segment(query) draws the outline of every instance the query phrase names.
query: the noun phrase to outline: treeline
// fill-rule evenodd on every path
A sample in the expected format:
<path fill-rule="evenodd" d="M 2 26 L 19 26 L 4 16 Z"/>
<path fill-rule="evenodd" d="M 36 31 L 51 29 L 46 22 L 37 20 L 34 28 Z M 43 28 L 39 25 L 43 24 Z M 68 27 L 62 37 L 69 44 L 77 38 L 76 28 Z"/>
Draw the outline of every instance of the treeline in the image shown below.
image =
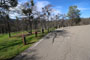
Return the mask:
<path fill-rule="evenodd" d="M 11 36 L 11 32 L 26 31 L 30 33 L 31 35 L 32 33 L 32 32 L 34 29 L 37 34 L 38 31 L 42 31 L 40 32 L 44 33 L 44 30 L 47 29 L 49 33 L 51 27 L 52 28 L 57 28 L 69 26 L 80 25 L 86 24 L 90 24 L 90 18 L 80 18 L 80 10 L 76 7 L 78 6 L 71 6 L 70 5 L 69 10 L 67 14 L 58 14 L 60 13 L 56 14 L 53 14 L 53 9 L 51 4 L 49 4 L 44 7 L 43 7 L 41 12 L 37 11 L 37 9 L 33 0 L 30 0 L 30 2 L 26 2 L 23 4 L 21 6 L 19 10 L 18 12 L 18 10 L 14 10 L 14 12 L 16 11 L 19 15 L 21 11 L 21 14 L 25 17 L 20 18 L 16 17 L 16 19 L 10 19 L 9 15 L 10 9 L 10 8 L 15 7 L 17 6 L 18 2 L 17 0 L 0 0 L 0 34 L 9 33 L 9 37 Z"/>
<path fill-rule="evenodd" d="M 57 21 L 56 20 L 52 21 L 49 21 L 49 22 L 43 19 L 39 19 L 37 18 L 33 20 L 32 23 L 32 28 L 33 30 L 37 29 L 39 32 L 41 28 L 42 30 L 42 28 L 45 29 L 49 28 L 47 27 L 48 25 L 47 23 L 49 23 L 49 25 L 50 28 L 57 28 L 70 26 L 73 24 L 70 24 L 70 20 L 66 19 L 65 20 L 61 19 Z M 13 32 L 26 31 L 30 32 L 29 31 L 30 29 L 29 26 L 28 19 L 26 18 L 21 19 L 23 20 L 16 18 L 18 19 L 9 19 L 10 31 Z M 7 20 L 3 19 L 0 19 L 0 33 L 5 34 L 3 33 L 8 33 L 8 29 L 9 31 L 8 26 Z M 90 18 L 81 18 L 81 20 L 79 24 L 77 25 L 86 25 L 90 24 Z M 44 26 L 44 28 L 42 27 Z"/>
<path fill-rule="evenodd" d="M 29 19 L 28 18 L 24 18 L 20 19 L 16 18 L 18 19 L 9 19 L 9 25 L 10 29 L 8 29 L 8 26 L 7 19 L 1 19 L 0 22 L 0 33 L 5 34 L 3 33 L 8 33 L 8 31 L 13 32 L 26 31 L 30 32 L 31 27 L 30 29 L 30 23 L 28 21 Z M 64 24 L 65 21 L 61 20 L 53 20 L 47 21 L 46 19 L 42 18 L 36 18 L 31 21 L 32 23 L 32 30 L 36 30 L 41 31 L 39 30 L 43 31 L 41 30 L 46 29 L 48 30 L 48 28 L 58 28 L 65 25 Z"/>
<path fill-rule="evenodd" d="M 81 25 L 86 25 L 90 24 L 90 18 L 81 18 L 80 26 Z"/>
<path fill-rule="evenodd" d="M 23 18 L 22 20 L 20 19 L 21 20 L 17 19 L 9 19 L 10 31 L 13 32 L 26 31 L 30 32 L 30 30 L 29 23 L 27 18 Z M 46 23 L 49 23 L 49 27 L 51 28 L 54 27 L 54 21 L 49 21 L 49 22 L 43 19 L 44 20 L 36 19 L 38 18 L 34 19 L 33 18 L 32 25 L 32 30 L 36 30 L 35 29 L 39 30 L 43 28 L 43 29 L 47 29 L 48 27 L 47 28 L 48 24 Z M 8 33 L 8 25 L 6 20 L 0 20 L 0 33 L 4 34 L 2 33 Z"/>

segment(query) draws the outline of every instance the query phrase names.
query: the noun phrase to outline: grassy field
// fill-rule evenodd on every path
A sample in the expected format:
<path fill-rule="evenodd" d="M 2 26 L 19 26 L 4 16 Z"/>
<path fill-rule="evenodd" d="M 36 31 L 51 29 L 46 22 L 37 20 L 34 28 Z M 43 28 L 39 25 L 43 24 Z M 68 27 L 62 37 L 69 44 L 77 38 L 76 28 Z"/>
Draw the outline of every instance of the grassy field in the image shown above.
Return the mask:
<path fill-rule="evenodd" d="M 0 33 L 0 60 L 9 60 L 17 55 L 29 47 L 33 45 L 32 44 L 36 42 L 42 38 L 43 37 L 42 33 L 39 33 L 37 39 L 34 34 L 31 35 L 26 37 L 27 45 L 23 45 L 22 38 L 20 37 L 14 37 L 10 38 L 9 39 L 8 34 L 5 34 L 1 35 Z M 17 33 L 12 33 L 13 37 L 15 35 L 22 34 L 22 32 L 15 32 Z M 44 36 L 45 35 L 48 33 L 46 29 L 45 31 L 45 32 Z M 28 32 L 23 32 L 26 33 Z M 51 30 L 52 30 L 52 29 L 51 28 Z M 53 30 L 54 30 L 54 29 L 53 28 Z"/>

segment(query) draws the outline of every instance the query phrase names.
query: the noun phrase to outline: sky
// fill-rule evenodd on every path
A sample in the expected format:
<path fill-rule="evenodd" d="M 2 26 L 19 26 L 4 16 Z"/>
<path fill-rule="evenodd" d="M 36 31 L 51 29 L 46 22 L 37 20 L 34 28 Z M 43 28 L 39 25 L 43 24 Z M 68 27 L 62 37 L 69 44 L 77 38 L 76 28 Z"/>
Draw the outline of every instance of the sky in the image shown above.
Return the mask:
<path fill-rule="evenodd" d="M 79 7 L 77 8 L 81 11 L 80 14 L 81 12 L 81 17 L 86 18 L 90 17 L 90 0 L 34 0 L 35 4 L 37 7 L 38 11 L 41 11 L 41 8 L 45 6 L 46 5 L 51 4 L 53 8 L 54 9 L 55 9 L 54 13 L 56 14 L 60 13 L 61 14 L 67 14 L 68 12 L 69 6 L 75 5 Z M 18 0 L 19 3 L 17 7 L 21 4 L 24 3 L 28 1 L 31 1 L 29 0 Z M 17 15 L 17 14 L 16 13 L 16 15 Z M 12 17 L 13 17 L 13 16 L 12 15 Z"/>

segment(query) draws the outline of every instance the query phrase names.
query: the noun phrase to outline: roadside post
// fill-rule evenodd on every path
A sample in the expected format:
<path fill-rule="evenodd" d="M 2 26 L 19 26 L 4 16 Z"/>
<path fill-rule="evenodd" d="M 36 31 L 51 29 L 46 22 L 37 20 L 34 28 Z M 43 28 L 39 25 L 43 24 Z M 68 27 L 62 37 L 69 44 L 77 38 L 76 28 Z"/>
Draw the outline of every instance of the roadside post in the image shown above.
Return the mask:
<path fill-rule="evenodd" d="M 26 39 L 25 35 L 22 35 L 23 44 L 26 45 Z"/>

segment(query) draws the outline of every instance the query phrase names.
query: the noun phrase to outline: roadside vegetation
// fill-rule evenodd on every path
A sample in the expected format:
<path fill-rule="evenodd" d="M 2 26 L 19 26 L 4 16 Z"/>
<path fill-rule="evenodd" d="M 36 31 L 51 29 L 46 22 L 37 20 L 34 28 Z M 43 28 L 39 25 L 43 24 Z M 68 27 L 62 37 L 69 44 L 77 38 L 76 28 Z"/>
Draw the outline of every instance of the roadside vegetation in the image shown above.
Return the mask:
<path fill-rule="evenodd" d="M 47 31 L 46 29 L 44 34 L 40 33 L 42 32 L 38 33 L 38 37 L 34 37 L 36 36 L 33 34 L 29 36 L 26 37 L 26 45 L 23 44 L 22 37 L 13 37 L 9 38 L 8 35 L 9 34 L 0 34 L 0 60 L 10 60 L 11 59 L 25 50 L 29 47 L 31 46 L 38 41 L 49 32 Z M 18 32 L 14 33 L 11 33 L 14 35 L 21 34 L 21 32 L 16 33 Z M 53 32 L 54 29 L 55 28 L 51 29 Z M 27 33 L 26 31 L 25 33 Z"/>
<path fill-rule="evenodd" d="M 41 12 L 36 10 L 38 9 L 35 5 L 34 0 L 30 0 L 29 2 L 26 2 L 22 4 L 18 7 L 19 9 L 15 8 L 18 6 L 18 0 L 0 0 L 0 60 L 7 60 L 7 59 L 9 60 L 16 56 L 25 50 L 29 47 L 33 45 L 34 43 L 38 41 L 44 36 L 50 32 L 58 28 L 70 26 L 82 25 L 86 24 L 84 25 L 90 24 L 90 18 L 84 19 L 86 18 L 82 18 L 80 17 L 81 13 L 80 15 L 80 9 L 79 11 L 78 6 L 71 6 L 70 5 L 69 10 L 67 14 L 63 14 L 57 13 L 59 14 L 53 14 L 54 10 L 52 5 L 50 4 L 47 5 L 43 7 Z M 17 15 L 15 19 L 11 19 L 9 15 L 9 13 L 16 13 L 22 15 L 23 17 L 18 16 Z M 23 41 L 25 42 L 26 40 L 26 44 L 23 44 Z M 23 40 L 23 38 L 25 37 L 26 39 Z M 10 9 L 15 9 L 13 10 Z"/>

